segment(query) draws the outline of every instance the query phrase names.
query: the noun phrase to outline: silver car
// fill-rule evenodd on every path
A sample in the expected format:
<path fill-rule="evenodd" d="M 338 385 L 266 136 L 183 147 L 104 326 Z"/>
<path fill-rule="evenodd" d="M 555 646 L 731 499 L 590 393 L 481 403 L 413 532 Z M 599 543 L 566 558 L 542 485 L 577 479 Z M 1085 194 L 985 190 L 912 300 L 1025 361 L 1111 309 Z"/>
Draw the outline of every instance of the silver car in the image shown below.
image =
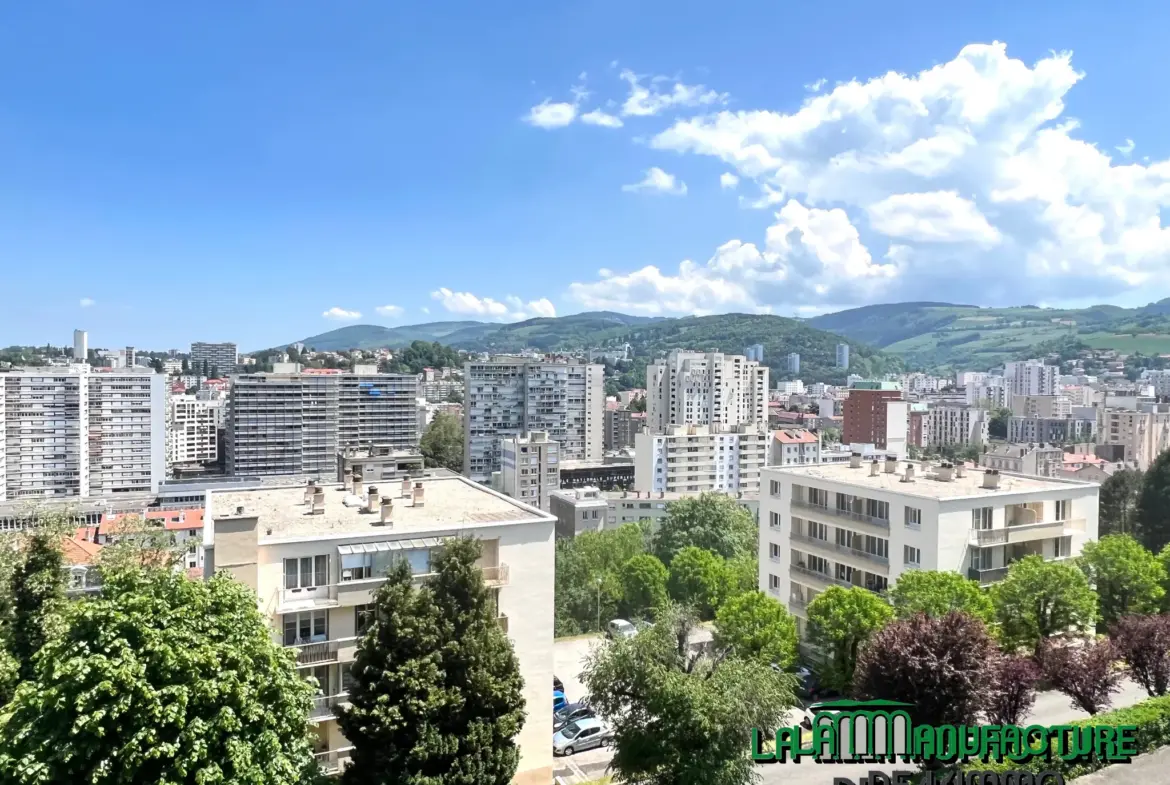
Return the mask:
<path fill-rule="evenodd" d="M 566 725 L 553 736 L 553 750 L 555 755 L 571 755 L 578 751 L 609 745 L 612 740 L 612 730 L 601 720 L 593 717 L 576 720 Z"/>

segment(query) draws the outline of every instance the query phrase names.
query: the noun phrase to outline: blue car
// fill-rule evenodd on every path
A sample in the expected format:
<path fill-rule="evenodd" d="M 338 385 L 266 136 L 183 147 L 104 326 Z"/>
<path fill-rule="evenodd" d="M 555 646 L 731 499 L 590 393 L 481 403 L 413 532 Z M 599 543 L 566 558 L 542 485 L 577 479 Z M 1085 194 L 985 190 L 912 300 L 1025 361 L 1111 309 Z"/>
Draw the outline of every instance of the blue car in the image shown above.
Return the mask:
<path fill-rule="evenodd" d="M 563 691 L 558 690 L 554 690 L 553 701 L 553 707 L 554 713 L 565 707 L 568 703 Z"/>

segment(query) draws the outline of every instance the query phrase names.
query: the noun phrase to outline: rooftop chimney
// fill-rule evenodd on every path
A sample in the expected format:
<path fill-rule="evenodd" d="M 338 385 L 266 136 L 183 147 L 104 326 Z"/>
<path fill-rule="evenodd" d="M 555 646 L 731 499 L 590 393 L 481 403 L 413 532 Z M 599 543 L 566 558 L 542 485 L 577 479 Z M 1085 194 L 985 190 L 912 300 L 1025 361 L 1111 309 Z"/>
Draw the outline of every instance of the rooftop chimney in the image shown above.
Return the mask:
<path fill-rule="evenodd" d="M 660 491 L 660 495 L 659 497 L 660 499 L 664 499 L 665 493 L 664 491 Z"/>
<path fill-rule="evenodd" d="M 241 516 L 243 515 L 245 510 L 244 506 L 237 506 L 236 509 L 236 514 L 237 516 Z"/>
<path fill-rule="evenodd" d="M 313 504 L 314 484 L 310 479 L 306 485 L 304 493 L 304 504 L 307 506 Z"/>
<path fill-rule="evenodd" d="M 871 463 L 870 468 L 870 476 L 878 476 L 880 472 L 879 463 L 875 458 Z"/>
<path fill-rule="evenodd" d="M 941 463 L 936 472 L 937 479 L 944 482 L 948 482 L 952 480 L 953 470 L 953 465 L 947 462 Z"/>
<path fill-rule="evenodd" d="M 961 461 L 955 465 L 955 474 L 956 478 L 961 478 L 965 477 L 965 461 Z"/>
<path fill-rule="evenodd" d="M 378 503 L 379 499 L 378 488 L 373 485 L 369 485 L 367 492 L 367 502 L 366 511 L 372 513 L 378 511 L 379 507 Z"/>
<path fill-rule="evenodd" d="M 902 478 L 901 482 L 914 482 L 914 474 L 915 472 L 913 463 L 908 463 L 906 466 L 905 472 Z"/>
<path fill-rule="evenodd" d="M 411 498 L 411 481 L 408 476 L 404 476 L 402 481 L 401 490 L 401 494 L 402 498 Z"/>
<path fill-rule="evenodd" d="M 362 474 L 355 472 L 352 476 L 350 484 L 350 490 L 353 495 L 361 497 L 362 493 L 363 483 L 364 478 Z"/>
<path fill-rule="evenodd" d="M 897 459 L 897 455 L 887 454 L 885 458 L 885 472 L 891 474 L 896 473 Z"/>
<path fill-rule="evenodd" d="M 381 506 L 380 523 L 384 525 L 391 522 L 393 504 L 390 496 L 381 496 Z"/>
<path fill-rule="evenodd" d="M 322 489 L 314 485 L 314 489 L 312 499 L 312 514 L 323 514 L 325 502 L 324 493 Z"/>
<path fill-rule="evenodd" d="M 412 503 L 414 507 L 424 507 L 424 488 L 423 483 L 419 482 L 414 484 Z"/>
<path fill-rule="evenodd" d="M 989 469 L 984 472 L 982 487 L 986 489 L 997 489 L 999 486 L 1000 475 L 998 469 Z"/>
<path fill-rule="evenodd" d="M 850 468 L 861 468 L 861 454 L 858 452 L 852 452 L 850 458 Z"/>

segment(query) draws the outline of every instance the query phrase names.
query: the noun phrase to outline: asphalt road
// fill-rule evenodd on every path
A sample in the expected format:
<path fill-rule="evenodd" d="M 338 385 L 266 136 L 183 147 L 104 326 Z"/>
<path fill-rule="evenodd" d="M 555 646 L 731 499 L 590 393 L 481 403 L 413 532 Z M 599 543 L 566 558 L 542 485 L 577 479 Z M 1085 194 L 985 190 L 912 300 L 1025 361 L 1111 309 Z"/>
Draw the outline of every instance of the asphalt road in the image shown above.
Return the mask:
<path fill-rule="evenodd" d="M 766 785 L 832 785 L 834 777 L 845 777 L 857 782 L 871 770 L 893 771 L 895 767 L 864 764 L 817 764 L 806 761 L 801 763 L 763 765 L 759 767 L 760 782 Z M 584 660 L 593 647 L 603 643 L 603 638 L 597 637 L 559 641 L 555 643 L 554 660 L 556 675 L 563 681 L 568 699 L 577 700 L 585 695 L 579 676 Z M 567 785 L 575 785 L 605 775 L 611 755 L 608 749 L 596 749 L 577 753 L 573 756 L 556 759 L 554 775 L 562 778 Z M 1036 704 L 1028 718 L 1030 724 L 1055 725 L 1088 717 L 1087 713 L 1072 707 L 1068 698 L 1059 692 L 1045 692 L 1037 696 Z M 1112 708 L 1120 708 L 1134 704 L 1148 698 L 1144 688 L 1126 679 L 1120 692 L 1113 695 Z M 696 642 L 709 640 L 710 632 L 700 627 L 696 632 Z"/>

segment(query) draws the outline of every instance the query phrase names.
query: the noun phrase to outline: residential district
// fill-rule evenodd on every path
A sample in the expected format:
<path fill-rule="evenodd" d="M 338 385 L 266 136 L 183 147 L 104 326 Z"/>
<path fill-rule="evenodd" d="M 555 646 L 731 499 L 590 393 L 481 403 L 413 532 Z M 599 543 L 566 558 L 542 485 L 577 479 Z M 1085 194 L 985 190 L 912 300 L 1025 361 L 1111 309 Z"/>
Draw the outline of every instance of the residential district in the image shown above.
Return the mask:
<path fill-rule="evenodd" d="M 801 382 L 799 353 L 786 356 L 790 380 L 771 383 L 760 344 L 736 354 L 695 350 L 634 359 L 628 346 L 565 354 L 488 355 L 433 349 L 434 367 L 405 362 L 406 350 L 321 352 L 297 343 L 273 352 L 240 355 L 233 343 L 194 343 L 186 350 L 92 349 L 86 331 L 76 330 L 70 347 L 47 348 L 0 367 L 0 527 L 14 553 L 4 592 L 18 592 L 28 541 L 50 517 L 68 521 L 57 533 L 69 605 L 102 601 L 109 553 L 146 531 L 163 533 L 181 580 L 206 581 L 224 573 L 246 587 L 271 637 L 312 692 L 305 723 L 318 770 L 331 777 L 357 765 L 372 737 L 348 738 L 346 717 L 372 689 L 354 666 L 371 640 L 389 570 L 405 562 L 414 588 L 435 582 L 453 540 L 476 539 L 475 566 L 494 620 L 515 654 L 524 714 L 511 739 L 518 754 L 507 775 L 519 783 L 586 783 L 608 775 L 633 782 L 687 764 L 662 737 L 663 759 L 612 762 L 656 734 L 672 734 L 628 700 L 664 701 L 645 683 L 621 700 L 622 649 L 650 657 L 658 624 L 681 624 L 686 673 L 701 660 L 710 678 L 728 657 L 755 662 L 754 683 L 737 684 L 731 670 L 718 687 L 761 706 L 732 718 L 727 707 L 688 707 L 670 721 L 727 726 L 746 760 L 750 727 L 807 723 L 823 699 L 844 695 L 922 701 L 924 721 L 954 719 L 928 698 L 934 692 L 1001 724 L 1062 724 L 1092 715 L 1120 724 L 1109 712 L 1146 700 L 1161 731 L 1145 735 L 1145 751 L 1166 743 L 1167 704 L 1157 702 L 1170 681 L 1170 627 L 1165 616 L 1170 468 L 1170 371 L 1126 372 L 1126 356 L 1110 355 L 1095 375 L 1077 358 L 1040 357 L 943 377 L 918 372 L 877 379 L 849 375 L 845 385 Z M 51 682 L 44 655 L 30 660 L 0 697 L 18 706 Z M 758 768 L 765 781 L 828 782 L 820 768 L 790 764 Z M 615 359 L 645 365 L 645 388 L 617 390 L 607 370 Z M 709 764 L 728 749 L 715 739 L 709 751 L 686 749 Z M 947 675 L 967 668 L 978 701 Z M 16 749 L 0 753 L 0 773 L 24 762 Z M 847 375 L 850 346 L 842 343 L 835 362 Z M 3 716 L 11 740 L 23 708 Z"/>

